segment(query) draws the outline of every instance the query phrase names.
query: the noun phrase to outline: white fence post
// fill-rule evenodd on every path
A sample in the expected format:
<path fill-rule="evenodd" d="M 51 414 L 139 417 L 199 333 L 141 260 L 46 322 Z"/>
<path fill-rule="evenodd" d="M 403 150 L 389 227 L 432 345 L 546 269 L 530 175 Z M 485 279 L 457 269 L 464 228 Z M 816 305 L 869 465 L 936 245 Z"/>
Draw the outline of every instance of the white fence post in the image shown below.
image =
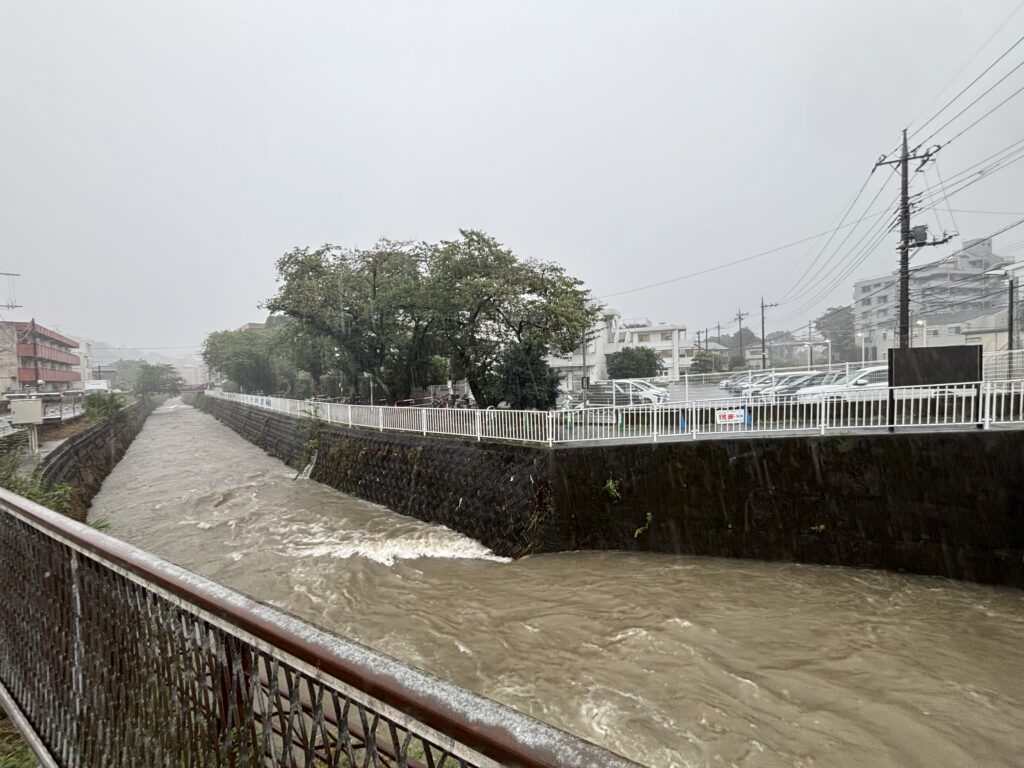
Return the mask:
<path fill-rule="evenodd" d="M 379 431 L 383 432 L 383 407 L 377 407 L 378 419 L 378 423 Z"/>
<path fill-rule="evenodd" d="M 347 403 L 347 408 L 348 426 L 351 428 L 353 424 L 352 417 L 352 405 Z"/>
<path fill-rule="evenodd" d="M 653 442 L 657 442 L 658 436 L 659 408 L 659 404 L 655 403 L 652 407 L 651 415 L 652 419 L 652 426 Z"/>
<path fill-rule="evenodd" d="M 990 382 L 982 382 L 982 397 L 983 419 L 984 429 L 989 429 L 991 424 L 992 410 L 992 387 Z M 1012 392 L 1012 384 L 1011 386 L 1011 394 Z"/>
<path fill-rule="evenodd" d="M 822 401 L 820 417 L 820 434 L 825 435 L 828 419 L 828 414 L 831 398 L 825 397 Z"/>
<path fill-rule="evenodd" d="M 553 447 L 554 437 L 554 419 L 555 413 L 549 410 L 546 422 L 547 439 L 546 442 L 549 447 Z"/>
<path fill-rule="evenodd" d="M 421 412 L 421 425 L 423 437 L 427 435 L 427 409 L 422 407 Z"/>
<path fill-rule="evenodd" d="M 481 412 L 478 408 L 474 412 L 475 429 L 476 437 L 477 441 L 480 441 L 482 437 L 482 425 Z"/>

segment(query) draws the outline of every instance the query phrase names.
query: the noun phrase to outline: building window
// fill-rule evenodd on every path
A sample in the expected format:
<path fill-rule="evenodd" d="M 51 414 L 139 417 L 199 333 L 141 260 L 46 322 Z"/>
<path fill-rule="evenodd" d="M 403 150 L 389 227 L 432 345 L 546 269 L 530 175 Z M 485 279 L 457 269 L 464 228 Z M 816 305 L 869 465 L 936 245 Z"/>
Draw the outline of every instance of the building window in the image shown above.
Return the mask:
<path fill-rule="evenodd" d="M 879 297 L 878 297 L 876 301 L 876 303 L 880 305 L 885 304 L 888 300 L 887 295 L 883 295 Z"/>
<path fill-rule="evenodd" d="M 937 329 L 929 329 L 929 335 L 932 336 L 938 336 L 939 334 L 939 330 Z"/>
<path fill-rule="evenodd" d="M 948 327 L 947 331 L 949 335 L 961 335 L 961 326 Z"/>
<path fill-rule="evenodd" d="M 637 335 L 638 342 L 642 343 L 650 341 L 650 333 L 642 333 Z"/>
<path fill-rule="evenodd" d="M 661 332 L 660 337 L 661 341 L 673 341 L 673 333 L 670 331 L 666 332 Z"/>
<path fill-rule="evenodd" d="M 673 353 L 672 354 L 672 350 L 661 350 L 660 349 L 659 354 L 662 358 L 671 358 Z"/>

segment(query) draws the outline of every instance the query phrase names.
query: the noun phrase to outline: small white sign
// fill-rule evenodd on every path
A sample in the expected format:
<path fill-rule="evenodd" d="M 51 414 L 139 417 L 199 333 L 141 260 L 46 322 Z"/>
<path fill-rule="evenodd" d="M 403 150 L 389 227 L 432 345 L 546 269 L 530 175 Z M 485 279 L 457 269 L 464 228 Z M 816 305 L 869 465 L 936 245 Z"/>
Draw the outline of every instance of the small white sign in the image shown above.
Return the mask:
<path fill-rule="evenodd" d="M 716 409 L 716 422 L 720 425 L 733 425 L 737 424 L 741 425 L 745 424 L 746 414 L 746 410 L 742 408 L 737 409 Z"/>

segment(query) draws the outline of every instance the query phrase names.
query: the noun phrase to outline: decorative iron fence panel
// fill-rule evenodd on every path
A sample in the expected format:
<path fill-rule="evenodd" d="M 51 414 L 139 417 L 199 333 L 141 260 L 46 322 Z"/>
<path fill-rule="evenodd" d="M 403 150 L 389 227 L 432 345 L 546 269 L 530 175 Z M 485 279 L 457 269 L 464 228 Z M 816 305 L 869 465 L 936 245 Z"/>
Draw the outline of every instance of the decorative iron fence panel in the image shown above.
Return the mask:
<path fill-rule="evenodd" d="M 72 768 L 160 766 L 171 768 L 275 766 L 295 767 L 464 768 L 471 766 L 635 766 L 621 757 L 361 646 L 333 636 L 0 489 L 0 663 L 0 701 L 28 735 L 43 764 Z"/>

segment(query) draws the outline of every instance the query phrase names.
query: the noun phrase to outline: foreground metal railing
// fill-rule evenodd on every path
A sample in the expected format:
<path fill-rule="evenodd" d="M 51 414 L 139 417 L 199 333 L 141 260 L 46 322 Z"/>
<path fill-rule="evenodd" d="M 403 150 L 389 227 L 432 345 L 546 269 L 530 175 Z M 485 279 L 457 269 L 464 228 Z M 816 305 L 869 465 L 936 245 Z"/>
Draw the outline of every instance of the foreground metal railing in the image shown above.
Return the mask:
<path fill-rule="evenodd" d="M 354 766 L 432 768 L 479 766 L 635 766 L 610 752 L 359 645 L 344 640 L 0 489 L 0 700 L 44 766 L 103 766 L 189 768 L 196 766 Z"/>
<path fill-rule="evenodd" d="M 689 437 L 695 439 L 741 433 L 819 433 L 880 428 L 942 428 L 976 426 L 988 427 L 1024 424 L 1024 380 L 1011 380 L 911 387 L 852 388 L 826 393 L 722 398 L 658 404 L 599 407 L 551 411 L 485 410 L 346 405 L 209 391 L 206 395 L 297 417 L 313 417 L 336 425 L 433 435 L 554 445 L 587 441 L 652 440 Z"/>

